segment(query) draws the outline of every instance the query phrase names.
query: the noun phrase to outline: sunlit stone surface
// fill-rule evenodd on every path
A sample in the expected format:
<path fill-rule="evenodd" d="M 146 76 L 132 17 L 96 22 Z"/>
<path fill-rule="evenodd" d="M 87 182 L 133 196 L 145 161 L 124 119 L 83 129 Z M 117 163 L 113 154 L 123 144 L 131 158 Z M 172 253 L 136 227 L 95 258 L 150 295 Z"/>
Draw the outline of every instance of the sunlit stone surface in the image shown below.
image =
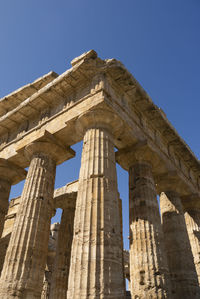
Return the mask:
<path fill-rule="evenodd" d="M 151 298 L 188 299 L 199 298 L 200 264 L 199 225 L 200 217 L 200 165 L 198 160 L 167 119 L 163 111 L 155 105 L 148 95 L 120 61 L 113 59 L 101 60 L 92 49 L 71 61 L 72 67 L 61 75 L 51 72 L 13 92 L 0 100 L 0 272 L 0 298 L 5 299 L 17 298 L 68 299 L 120 299 L 124 298 L 145 299 Z M 122 226 L 122 209 L 119 199 L 116 171 L 116 162 L 129 173 L 129 192 L 130 250 L 123 254 Z M 56 166 L 75 156 L 72 146 L 83 139 L 83 146 L 79 180 L 54 190 Z M 21 196 L 8 202 L 11 186 L 25 179 L 25 185 Z M 58 207 L 63 211 L 59 230 L 57 224 L 50 228 L 51 219 Z M 130 293 L 125 291 L 125 276 L 129 281 Z M 160 193 L 161 222 L 158 203 L 156 197 Z M 25 170 L 28 166 L 28 175 Z"/>

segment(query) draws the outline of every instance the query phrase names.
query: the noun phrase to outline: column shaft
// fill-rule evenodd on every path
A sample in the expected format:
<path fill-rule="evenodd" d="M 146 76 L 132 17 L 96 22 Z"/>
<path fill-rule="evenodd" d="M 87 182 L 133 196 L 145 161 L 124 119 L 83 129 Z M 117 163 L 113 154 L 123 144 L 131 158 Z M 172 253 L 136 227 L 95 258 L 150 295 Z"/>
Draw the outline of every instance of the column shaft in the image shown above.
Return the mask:
<path fill-rule="evenodd" d="M 79 184 L 75 215 L 74 230 L 68 288 L 67 298 L 80 299 L 95 299 L 93 298 L 119 299 L 124 298 L 125 291 L 124 289 L 121 238 L 117 184 L 114 146 L 111 134 L 105 129 L 90 128 L 86 132 L 84 138 L 81 166 L 79 180 Z"/>
<path fill-rule="evenodd" d="M 54 186 L 56 163 L 48 156 L 42 153 L 33 155 L 28 172 L 27 178 L 25 184 L 21 198 L 20 204 L 7 252 L 0 282 L 0 297 L 5 299 L 8 298 L 40 298 L 41 294 L 45 264 L 48 246 L 50 223 L 52 212 L 52 205 Z"/>
<path fill-rule="evenodd" d="M 196 209 L 188 209 L 186 213 L 185 211 L 185 218 L 187 230 L 189 237 L 191 247 L 197 274 L 198 278 L 199 286 L 200 284 L 200 211 L 197 207 Z"/>
<path fill-rule="evenodd" d="M 55 260 L 56 253 L 57 249 L 58 241 L 58 233 L 60 224 L 59 223 L 55 223 L 50 226 L 50 234 L 48 248 L 48 252 L 45 270 L 43 281 L 43 286 L 42 290 L 41 299 L 49 299 L 50 294 L 50 290 L 52 282 L 52 278 L 53 268 Z"/>
<path fill-rule="evenodd" d="M 182 205 L 179 195 L 175 192 L 170 191 L 166 191 L 161 193 L 160 200 L 160 204 L 165 244 L 167 255 L 169 268 L 171 277 L 172 287 L 172 293 L 174 298 L 178 299 L 183 298 L 187 299 L 194 298 L 200 298 L 197 276 L 195 268 L 190 244 L 186 227 Z"/>
<path fill-rule="evenodd" d="M 22 168 L 15 164 L 5 159 L 1 158 L 0 159 L 0 238 L 2 235 L 5 219 L 5 217 L 7 213 L 9 204 L 9 196 L 11 185 L 19 182 L 24 179 L 25 179 L 26 175 L 26 171 Z"/>
<path fill-rule="evenodd" d="M 125 270 L 124 257 L 124 253 L 123 238 L 123 222 L 122 207 L 122 200 L 119 198 L 118 197 L 119 211 L 120 226 L 121 236 L 121 243 L 122 257 L 123 273 L 124 289 L 125 291 L 126 289 Z"/>
<path fill-rule="evenodd" d="M 8 210 L 9 201 L 9 197 L 11 185 L 11 181 L 10 183 L 9 181 L 4 179 L 0 179 L 0 237 L 1 237 L 3 230 L 5 218 L 6 215 Z"/>
<path fill-rule="evenodd" d="M 58 236 L 58 240 L 55 261 L 51 281 L 50 298 L 55 299 L 53 298 L 60 299 L 65 299 L 66 297 L 68 286 L 68 279 L 70 263 L 71 252 L 71 248 L 73 235 L 74 218 L 75 208 L 67 208 L 63 210 L 62 215 Z"/>
<path fill-rule="evenodd" d="M 129 184 L 130 192 L 129 190 L 130 217 L 129 215 L 130 223 L 130 286 L 132 298 L 170 298 L 170 286 L 169 275 L 166 256 L 164 250 L 163 235 L 158 205 L 156 197 L 156 192 L 151 167 L 149 163 L 138 163 L 129 168 Z"/>

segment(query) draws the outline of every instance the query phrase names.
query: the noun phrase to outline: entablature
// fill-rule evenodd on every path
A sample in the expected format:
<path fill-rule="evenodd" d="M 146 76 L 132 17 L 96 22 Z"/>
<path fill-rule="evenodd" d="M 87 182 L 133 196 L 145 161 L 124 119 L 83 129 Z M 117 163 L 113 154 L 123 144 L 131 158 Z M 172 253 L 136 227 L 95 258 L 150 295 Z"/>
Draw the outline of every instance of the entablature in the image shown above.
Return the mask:
<path fill-rule="evenodd" d="M 151 99 L 136 80 L 127 70 L 122 63 L 114 59 L 102 60 L 98 58 L 96 52 L 92 50 L 71 61 L 73 67 L 60 75 L 31 95 L 26 99 L 22 97 L 22 101 L 18 106 L 14 105 L 11 109 L 0 118 L 0 156 L 13 162 L 23 167 L 29 166 L 27 164 L 17 152 L 16 148 L 20 147 L 21 143 L 25 145 L 37 139 L 41 130 L 46 130 L 68 146 L 70 146 L 80 141 L 82 137 L 76 130 L 76 119 L 82 114 L 89 110 L 94 110 L 97 108 L 109 110 L 123 123 L 123 129 L 119 131 L 115 132 L 115 146 L 120 150 L 133 146 L 141 142 L 147 141 L 149 149 L 157 155 L 160 161 L 159 167 L 153 170 L 157 176 L 164 174 L 170 171 L 176 171 L 187 187 L 187 194 L 191 193 L 193 194 L 200 193 L 200 165 L 199 161 L 192 152 L 167 119 L 163 111 L 154 104 Z"/>

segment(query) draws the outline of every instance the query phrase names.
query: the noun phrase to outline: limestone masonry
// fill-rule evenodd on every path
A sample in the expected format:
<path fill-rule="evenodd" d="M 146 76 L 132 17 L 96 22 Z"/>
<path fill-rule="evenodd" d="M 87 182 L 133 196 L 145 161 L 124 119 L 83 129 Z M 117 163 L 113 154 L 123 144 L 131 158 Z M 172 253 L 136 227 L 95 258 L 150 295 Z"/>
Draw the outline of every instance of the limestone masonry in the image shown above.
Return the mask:
<path fill-rule="evenodd" d="M 127 298 L 140 299 L 200 299 L 200 164 L 198 160 L 167 119 L 163 111 L 154 104 L 148 95 L 120 61 L 113 59 L 101 60 L 95 51 L 91 50 L 74 59 L 71 63 L 72 68 L 60 75 L 52 72 L 0 99 L 0 235 L 0 299 L 18 298 L 25 299 L 123 299 Z M 61 188 L 54 190 L 56 166 L 76 156 L 71 146 L 83 139 L 83 146 L 79 180 L 68 184 Z M 130 251 L 123 251 L 122 220 L 122 203 L 118 191 L 116 169 L 116 162 L 129 172 L 129 199 Z M 8 201 L 11 186 L 25 179 L 25 183 L 23 191 L 20 197 Z M 51 220 L 57 208 L 62 208 L 61 222 L 51 225 Z M 129 281 L 129 291 L 126 291 L 125 278 Z M 157 195 L 160 195 L 160 210 L 157 201 Z"/>

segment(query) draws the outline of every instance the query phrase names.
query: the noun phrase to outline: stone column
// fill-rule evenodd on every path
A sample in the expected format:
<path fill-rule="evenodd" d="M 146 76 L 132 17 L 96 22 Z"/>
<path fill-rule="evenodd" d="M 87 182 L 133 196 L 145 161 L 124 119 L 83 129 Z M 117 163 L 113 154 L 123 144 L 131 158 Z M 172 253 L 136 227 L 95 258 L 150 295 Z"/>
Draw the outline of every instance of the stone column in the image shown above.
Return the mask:
<path fill-rule="evenodd" d="M 164 247 L 164 243 L 156 191 L 152 170 L 152 164 L 156 158 L 155 158 L 146 145 L 136 146 L 129 149 L 118 151 L 116 155 L 117 160 L 124 168 L 129 170 L 129 210 L 130 232 L 130 289 L 132 298 L 171 298 L 171 287 L 166 255 Z"/>
<path fill-rule="evenodd" d="M 20 197 L 19 197 L 11 200 L 10 199 L 7 215 L 6 213 L 5 219 L 4 226 L 1 238 L 0 239 L 0 273 L 1 273 L 3 266 L 6 254 L 6 253 L 10 239 L 14 223 L 16 217 L 17 209 L 19 205 Z"/>
<path fill-rule="evenodd" d="M 72 240 L 73 236 L 74 216 L 75 210 L 75 205 L 74 207 L 68 208 L 63 209 L 61 221 L 58 236 L 58 240 L 56 253 L 52 276 L 51 282 L 50 297 L 52 299 L 65 299 L 68 287 L 68 279 L 70 263 L 71 251 Z"/>
<path fill-rule="evenodd" d="M 0 281 L 0 298 L 24 298 L 22 299 L 40 298 L 41 294 L 48 247 L 50 224 L 53 209 L 53 197 L 56 163 L 61 155 L 67 158 L 71 157 L 71 151 L 70 153 L 63 147 L 57 144 L 53 138 L 49 138 L 45 135 L 40 140 L 26 146 L 25 151 L 26 155 L 30 158 L 30 164 L 19 207 L 13 230 L 9 244 Z"/>
<path fill-rule="evenodd" d="M 164 235 L 165 245 L 170 273 L 172 286 L 172 292 L 173 298 L 179 299 L 182 298 L 200 298 L 200 295 L 196 271 L 195 268 L 188 235 L 186 227 L 182 205 L 179 194 L 178 192 L 173 190 L 179 190 L 178 182 L 172 183 L 170 185 L 170 178 L 168 184 L 168 185 L 161 188 L 165 191 L 161 193 L 160 198 L 160 205 L 162 220 L 163 229 Z"/>
<path fill-rule="evenodd" d="M 26 175 L 26 171 L 22 168 L 4 159 L 0 158 L 0 237 L 1 237 L 3 230 L 5 218 L 6 215 L 8 210 L 9 201 L 9 197 L 11 185 L 15 184 L 21 181 L 21 180 L 25 179 Z"/>
<path fill-rule="evenodd" d="M 9 196 L 12 183 L 10 181 L 8 177 L 8 179 L 4 179 L 0 178 L 0 238 L 2 235 L 5 219 L 5 215 L 6 216 L 8 210 L 9 200 Z"/>
<path fill-rule="evenodd" d="M 125 297 L 122 259 L 121 236 L 117 183 L 116 168 L 113 137 L 112 130 L 119 128 L 119 122 L 114 115 L 105 110 L 96 110 L 83 115 L 79 118 L 77 127 L 84 130 L 84 135 L 82 156 L 75 216 L 74 229 L 67 297 L 70 299 L 95 299 L 99 298 L 114 299 L 121 299 Z"/>
<path fill-rule="evenodd" d="M 58 235 L 60 224 L 61 223 L 55 223 L 50 225 L 50 234 L 48 248 L 48 252 L 45 270 L 43 281 L 43 286 L 42 290 L 41 299 L 49 299 L 52 280 L 53 267 L 54 265 L 56 253 L 58 242 Z M 55 201 L 55 196 L 54 199 Z"/>
<path fill-rule="evenodd" d="M 122 206 L 122 200 L 120 198 L 120 194 L 118 194 L 118 199 L 119 209 L 120 225 L 121 231 L 120 229 L 121 233 L 121 249 L 123 254 L 122 255 L 123 274 L 124 288 L 126 291 L 126 284 L 125 269 L 124 256 L 124 252 L 123 237 L 123 221 Z"/>
<path fill-rule="evenodd" d="M 184 204 L 184 208 L 185 214 L 184 213 L 186 225 L 189 238 L 195 266 L 198 278 L 199 286 L 200 284 L 200 207 L 196 204 L 199 202 L 199 198 L 195 198 L 194 202 L 190 197 L 188 199 L 187 197 L 187 202 L 186 207 Z"/>

